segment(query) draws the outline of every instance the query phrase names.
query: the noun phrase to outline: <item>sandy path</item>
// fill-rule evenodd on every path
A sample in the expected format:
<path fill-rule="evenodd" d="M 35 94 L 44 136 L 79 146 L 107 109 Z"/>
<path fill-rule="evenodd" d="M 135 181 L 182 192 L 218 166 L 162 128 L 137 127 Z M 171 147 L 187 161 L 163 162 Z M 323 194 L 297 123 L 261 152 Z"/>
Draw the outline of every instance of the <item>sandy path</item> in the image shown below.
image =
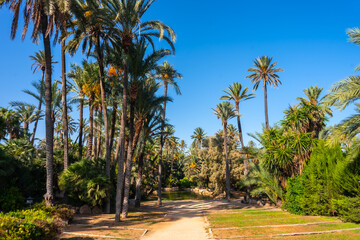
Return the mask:
<path fill-rule="evenodd" d="M 209 201 L 190 200 L 188 201 L 180 201 L 164 202 L 165 206 L 171 208 L 165 218 L 167 221 L 159 223 L 153 225 L 151 229 L 142 239 L 147 240 L 204 240 L 209 239 L 207 233 L 205 229 L 206 225 L 204 218 L 203 212 L 211 208 L 218 206 L 222 204 L 221 202 Z"/>

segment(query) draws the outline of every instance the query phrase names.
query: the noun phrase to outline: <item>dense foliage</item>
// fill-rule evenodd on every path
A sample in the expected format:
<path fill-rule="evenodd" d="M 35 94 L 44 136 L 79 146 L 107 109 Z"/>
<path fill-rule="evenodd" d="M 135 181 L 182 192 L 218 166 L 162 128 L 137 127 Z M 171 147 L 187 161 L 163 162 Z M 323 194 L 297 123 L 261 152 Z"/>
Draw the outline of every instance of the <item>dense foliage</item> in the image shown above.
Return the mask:
<path fill-rule="evenodd" d="M 75 205 L 87 204 L 91 206 L 101 206 L 105 198 L 110 195 L 111 185 L 110 180 L 104 173 L 105 162 L 101 159 L 94 161 L 82 160 L 71 165 L 60 175 L 59 179 L 59 183 L 60 189 L 65 191 L 71 199 Z"/>
<path fill-rule="evenodd" d="M 44 203 L 43 204 L 39 204 L 30 209 L 23 210 L 19 211 L 5 213 L 0 213 L 0 239 L 7 239 L 30 240 L 50 240 L 57 239 L 62 230 L 67 222 L 71 219 L 74 213 L 66 207 L 61 206 L 53 207 L 46 207 Z"/>

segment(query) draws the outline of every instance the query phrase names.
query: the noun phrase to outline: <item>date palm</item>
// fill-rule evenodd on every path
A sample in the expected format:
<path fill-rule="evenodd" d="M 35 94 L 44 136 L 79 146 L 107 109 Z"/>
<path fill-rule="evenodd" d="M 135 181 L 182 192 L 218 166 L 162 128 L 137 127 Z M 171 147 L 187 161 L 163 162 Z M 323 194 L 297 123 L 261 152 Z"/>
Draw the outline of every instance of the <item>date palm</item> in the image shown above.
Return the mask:
<path fill-rule="evenodd" d="M 43 39 L 45 56 L 45 101 L 46 109 L 45 114 L 46 136 L 46 170 L 47 174 L 46 181 L 46 193 L 44 197 L 47 205 L 51 205 L 53 198 L 53 122 L 51 118 L 51 105 L 52 95 L 51 91 L 52 83 L 51 78 L 52 78 L 50 34 L 55 30 L 57 18 L 56 13 L 57 13 L 56 9 L 61 9 L 66 12 L 70 4 L 70 0 L 39 0 L 33 1 L 9 0 L 4 0 L 0 2 L 0 8 L 5 5 L 9 5 L 9 9 L 14 12 L 11 30 L 11 39 L 15 38 L 18 26 L 19 14 L 21 7 L 24 12 L 24 27 L 22 33 L 22 39 L 24 39 L 30 24 L 33 24 L 31 38 L 35 43 L 37 40 L 40 33 Z"/>
<path fill-rule="evenodd" d="M 128 124 L 129 128 L 129 135 L 128 139 L 129 143 L 133 143 L 128 145 L 127 158 L 125 169 L 124 196 L 122 215 L 123 218 L 127 218 L 129 205 L 130 182 L 132 162 L 130 159 L 133 159 L 134 151 L 136 147 L 140 134 L 140 129 L 138 124 L 143 125 L 142 121 L 146 118 L 141 119 L 137 119 L 136 124 L 135 123 L 135 108 L 139 90 L 142 84 L 146 84 L 147 81 L 149 81 L 148 76 L 150 76 L 157 66 L 157 62 L 162 58 L 171 52 L 168 50 L 158 50 L 146 55 L 146 51 L 148 46 L 145 43 L 145 39 L 141 39 L 138 44 L 134 44 L 130 50 L 129 61 L 129 72 L 131 77 L 130 86 L 130 112 Z M 136 129 L 135 124 L 139 127 Z"/>
<path fill-rule="evenodd" d="M 166 61 L 162 64 L 164 65 L 159 66 L 157 70 L 157 74 L 162 83 L 164 87 L 164 97 L 166 98 L 167 97 L 168 85 L 172 86 L 175 90 L 177 94 L 181 94 L 180 88 L 175 80 L 177 79 L 181 79 L 182 75 L 175 70 L 173 65 L 172 65 Z M 159 162 L 158 191 L 158 205 L 161 206 L 162 204 L 161 187 L 162 185 L 161 181 L 162 169 L 162 154 L 164 142 L 164 133 L 166 114 L 166 101 L 164 101 L 163 106 L 163 126 L 161 130 L 160 142 L 159 157 Z"/>
<path fill-rule="evenodd" d="M 36 107 L 33 105 L 18 103 L 10 103 L 15 109 L 18 115 L 20 120 L 23 124 L 24 137 L 26 137 L 26 135 L 28 132 L 30 123 L 37 119 L 37 115 L 35 111 Z"/>
<path fill-rule="evenodd" d="M 85 97 L 86 95 L 84 91 L 84 84 L 86 84 L 84 70 L 82 67 L 75 64 L 71 64 L 71 69 L 69 73 L 68 72 L 68 77 L 72 79 L 74 83 L 68 82 L 70 86 L 70 91 L 76 94 L 73 98 L 73 101 L 78 101 L 79 103 L 79 135 L 78 137 L 79 141 L 78 148 L 78 153 L 79 159 L 82 159 L 83 145 L 83 133 L 84 125 L 83 112 Z M 85 65 L 83 60 L 83 66 Z"/>
<path fill-rule="evenodd" d="M 326 95 L 320 98 L 323 88 L 319 88 L 318 86 L 311 86 L 310 88 L 303 90 L 307 98 L 300 97 L 296 99 L 300 101 L 299 107 L 303 109 L 304 115 L 306 115 L 305 118 L 300 119 L 300 123 L 305 120 L 305 124 L 301 125 L 309 125 L 305 132 L 312 132 L 313 137 L 318 138 L 320 132 L 325 126 L 326 115 L 332 116 L 332 111 L 329 106 L 326 105 L 324 100 L 327 96 Z"/>
<path fill-rule="evenodd" d="M 110 9 L 110 15 L 115 17 L 110 20 L 115 23 L 116 42 L 120 45 L 123 51 L 124 55 L 122 59 L 122 66 L 124 70 L 123 79 L 123 91 L 120 138 L 121 143 L 118 168 L 119 166 L 117 185 L 115 221 L 120 221 L 120 213 L 122 194 L 122 188 L 123 184 L 122 179 L 122 169 L 120 168 L 124 162 L 126 117 L 128 93 L 129 61 L 128 59 L 130 50 L 135 41 L 139 42 L 142 37 L 154 47 L 153 38 L 164 39 L 174 51 L 175 50 L 173 43 L 176 38 L 174 31 L 170 27 L 159 21 L 155 20 L 144 21 L 143 17 L 155 0 L 108 0 L 106 3 L 107 8 Z"/>
<path fill-rule="evenodd" d="M 196 145 L 198 149 L 201 149 L 202 143 L 205 138 L 206 138 L 206 134 L 204 130 L 200 127 L 199 127 L 195 129 L 192 136 L 190 137 L 195 140 L 194 141 L 193 143 L 195 147 Z"/>
<path fill-rule="evenodd" d="M 39 101 L 37 110 L 37 114 L 40 115 L 43 102 L 43 99 L 45 92 L 44 78 L 45 74 L 45 52 L 41 50 L 37 52 L 36 52 L 34 56 L 30 56 L 30 58 L 33 62 L 31 69 L 33 69 L 33 73 L 38 72 L 40 69 L 42 72 L 42 76 L 40 84 L 35 84 L 37 85 L 31 84 L 37 88 L 37 89 L 39 93 L 38 100 Z M 31 138 L 31 143 L 34 144 L 35 136 L 37 128 L 38 122 L 40 118 L 38 117 L 35 121 L 33 131 L 32 140 Z M 51 58 L 52 64 L 57 63 L 56 61 L 53 61 L 53 55 Z"/>
<path fill-rule="evenodd" d="M 110 177 L 111 151 L 110 147 L 109 132 L 107 111 L 105 85 L 105 72 L 104 59 L 105 51 L 108 50 L 109 43 L 114 42 L 114 36 L 113 32 L 114 26 L 114 22 L 108 9 L 105 4 L 101 4 L 96 0 L 87 0 L 83 1 L 78 1 L 74 2 L 73 13 L 75 17 L 75 21 L 72 22 L 73 26 L 71 30 L 63 36 L 62 42 L 67 38 L 72 37 L 68 42 L 66 48 L 72 56 L 74 54 L 82 43 L 82 52 L 86 53 L 87 57 L 93 54 L 97 60 L 99 75 L 99 81 L 102 111 L 104 122 L 105 148 L 105 155 L 106 163 L 105 172 L 108 177 Z M 106 203 L 106 213 L 110 213 L 110 203 L 108 199 Z"/>
<path fill-rule="evenodd" d="M 267 85 L 278 87 L 278 85 L 282 83 L 281 82 L 277 73 L 284 70 L 280 68 L 274 68 L 277 64 L 277 62 L 272 62 L 272 57 L 264 56 L 260 57 L 259 57 L 254 60 L 254 64 L 255 68 L 249 68 L 248 71 L 253 73 L 247 76 L 246 78 L 249 78 L 254 85 L 253 90 L 255 91 L 257 90 L 260 83 L 262 83 L 262 84 L 264 91 L 265 118 L 266 129 L 267 128 L 269 128 L 268 112 L 267 93 Z"/>
<path fill-rule="evenodd" d="M 221 119 L 223 128 L 224 140 L 223 144 L 224 144 L 225 159 L 226 169 L 226 198 L 229 202 L 230 198 L 230 176 L 229 163 L 228 154 L 227 149 L 228 151 L 227 134 L 227 127 L 228 121 L 236 116 L 236 111 L 233 106 L 233 105 L 228 102 L 222 102 L 221 104 L 220 102 L 214 110 L 213 108 L 215 116 L 216 115 L 218 119 Z"/>

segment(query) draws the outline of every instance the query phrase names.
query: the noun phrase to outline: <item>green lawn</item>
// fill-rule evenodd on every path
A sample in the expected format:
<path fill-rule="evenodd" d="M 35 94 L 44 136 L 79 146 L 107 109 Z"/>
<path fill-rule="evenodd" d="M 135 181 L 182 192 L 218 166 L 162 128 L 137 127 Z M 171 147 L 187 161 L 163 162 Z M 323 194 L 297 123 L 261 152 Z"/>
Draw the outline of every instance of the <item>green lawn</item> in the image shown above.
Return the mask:
<path fill-rule="evenodd" d="M 338 222 L 340 220 L 334 217 L 308 216 L 293 215 L 287 212 L 281 211 L 275 209 L 271 210 L 262 209 L 252 209 L 250 210 L 217 211 L 208 215 L 211 231 L 214 237 L 215 238 L 224 239 L 237 236 L 239 236 L 239 239 L 244 238 L 265 239 L 360 239 L 360 230 L 345 231 L 330 233 L 323 233 L 314 235 L 278 236 L 278 234 L 300 233 L 313 232 L 320 232 L 332 230 L 355 229 L 360 228 L 360 224 Z"/>

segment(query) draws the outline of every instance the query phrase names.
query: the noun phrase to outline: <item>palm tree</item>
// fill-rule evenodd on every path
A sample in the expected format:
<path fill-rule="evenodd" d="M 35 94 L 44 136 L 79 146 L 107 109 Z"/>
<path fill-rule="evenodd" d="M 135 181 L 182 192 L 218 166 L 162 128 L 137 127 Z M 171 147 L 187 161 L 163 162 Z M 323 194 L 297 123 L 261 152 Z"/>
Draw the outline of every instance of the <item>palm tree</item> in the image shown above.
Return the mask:
<path fill-rule="evenodd" d="M 312 132 L 313 138 L 318 138 L 320 132 L 325 126 L 326 115 L 332 116 L 332 111 L 329 106 L 325 104 L 326 95 L 320 98 L 323 88 L 320 88 L 316 85 L 304 90 L 304 92 L 307 97 L 308 98 L 304 98 L 300 97 L 296 99 L 300 101 L 299 107 L 302 108 L 305 116 L 298 122 L 302 122 L 305 120 L 307 124 L 301 124 L 304 125 L 308 125 L 306 131 L 307 132 Z"/>
<path fill-rule="evenodd" d="M 38 72 L 40 69 L 42 72 L 42 76 L 40 84 L 31 84 L 37 89 L 38 89 L 39 94 L 38 98 L 39 104 L 38 102 L 37 114 L 40 115 L 43 101 L 43 99 L 45 92 L 44 80 L 45 72 L 45 52 L 41 50 L 37 52 L 36 52 L 34 56 L 30 56 L 30 58 L 33 62 L 31 69 L 33 69 L 33 73 Z M 37 128 L 39 117 L 35 120 L 34 126 L 33 133 L 31 141 L 32 144 L 34 144 L 35 136 Z M 51 60 L 53 64 L 58 62 Z M 50 58 L 53 59 L 53 56 Z"/>
<path fill-rule="evenodd" d="M 234 107 L 228 102 L 222 102 L 217 105 L 216 109 L 212 109 L 214 110 L 214 114 L 216 115 L 218 119 L 221 119 L 223 127 L 224 139 L 225 163 L 226 161 L 226 198 L 229 202 L 230 198 L 230 175 L 229 164 L 227 148 L 227 125 L 228 121 L 236 116 L 236 113 Z"/>
<path fill-rule="evenodd" d="M 168 85 L 173 86 L 177 94 L 181 94 L 180 89 L 175 80 L 177 78 L 181 79 L 182 75 L 175 70 L 173 65 L 171 65 L 166 61 L 162 64 L 164 65 L 159 66 L 157 70 L 157 74 L 162 83 L 164 87 L 164 96 L 166 99 L 167 95 Z M 163 106 L 163 126 L 161 132 L 160 141 L 159 158 L 159 162 L 158 191 L 158 206 L 162 206 L 161 186 L 162 164 L 162 153 L 164 142 L 164 133 L 166 114 L 166 101 L 164 101 Z"/>
<path fill-rule="evenodd" d="M 109 10 L 111 15 L 115 17 L 109 19 L 114 22 L 116 31 L 117 38 L 116 43 L 120 45 L 123 51 L 118 50 L 119 53 L 123 53 L 124 56 L 121 60 L 118 67 L 122 67 L 124 71 L 123 76 L 123 92 L 121 121 L 120 140 L 121 141 L 120 148 L 121 150 L 119 156 L 116 202 L 116 209 L 115 220 L 120 222 L 120 213 L 122 194 L 122 188 L 123 184 L 122 179 L 122 166 L 124 161 L 126 117 L 128 93 L 129 61 L 129 53 L 135 39 L 138 43 L 141 38 L 145 38 L 153 47 L 153 37 L 160 39 L 163 39 L 169 44 L 173 51 L 175 50 L 173 44 L 176 38 L 173 30 L 162 22 L 153 20 L 147 21 L 142 21 L 143 16 L 154 2 L 154 0 L 109 0 L 106 5 Z M 169 37 L 163 34 L 166 32 Z"/>
<path fill-rule="evenodd" d="M 251 79 L 251 82 L 255 84 L 253 88 L 254 91 L 256 91 L 261 81 L 263 86 L 264 92 L 265 117 L 265 119 L 266 127 L 269 128 L 268 112 L 267 95 L 267 87 L 268 83 L 271 86 L 278 87 L 278 84 L 281 84 L 281 80 L 280 82 L 279 77 L 276 73 L 284 70 L 280 68 L 274 68 L 277 64 L 277 62 L 272 63 L 272 57 L 265 56 L 261 56 L 254 60 L 254 62 L 255 68 L 249 68 L 248 71 L 253 73 L 245 77 Z"/>
<path fill-rule="evenodd" d="M 35 42 L 37 41 L 39 34 L 41 34 L 43 39 L 45 56 L 45 101 L 46 109 L 45 114 L 46 136 L 46 169 L 47 173 L 46 188 L 46 193 L 44 197 L 47 205 L 51 205 L 53 198 L 53 123 L 51 117 L 51 106 L 52 96 L 51 89 L 52 85 L 51 81 L 52 75 L 52 71 L 50 35 L 55 29 L 56 19 L 57 21 L 55 9 L 59 8 L 63 9 L 67 9 L 70 3 L 68 0 L 50 0 L 45 3 L 42 1 L 25 2 L 16 0 L 5 0 L 0 2 L 0 7 L 2 7 L 6 4 L 9 5 L 9 9 L 14 12 L 14 14 L 11 29 L 11 38 L 14 39 L 17 31 L 20 8 L 22 7 L 24 12 L 24 26 L 22 34 L 22 40 L 24 39 L 28 29 L 29 23 L 33 24 L 31 39 Z M 45 7 L 50 6 L 52 7 Z"/>
<path fill-rule="evenodd" d="M 79 136 L 78 153 L 79 159 L 82 159 L 83 145 L 83 131 L 84 125 L 83 114 L 83 110 L 85 98 L 86 95 L 83 88 L 86 83 L 85 79 L 84 68 L 81 67 L 75 64 L 71 64 L 71 70 L 68 74 L 68 77 L 72 79 L 74 83 L 74 84 L 67 82 L 70 86 L 70 91 L 76 94 L 73 98 L 74 101 L 79 101 L 79 110 L 80 114 L 79 119 Z M 84 60 L 83 62 L 83 67 L 84 65 Z"/>
<path fill-rule="evenodd" d="M 340 110 L 345 109 L 348 105 L 357 101 L 360 99 L 360 76 L 350 76 L 344 80 L 340 81 L 332 86 L 328 95 L 325 102 L 329 105 L 336 106 Z M 342 121 L 336 128 L 343 135 L 349 139 L 355 139 L 360 131 L 360 126 L 359 128 L 358 120 L 360 117 L 359 111 L 360 112 L 359 104 L 355 102 L 356 106 L 356 113 L 350 117 Z"/>
<path fill-rule="evenodd" d="M 228 87 L 228 89 L 223 91 L 227 94 L 223 96 L 219 99 L 222 100 L 234 101 L 237 113 L 237 121 L 239 133 L 239 137 L 242 149 L 244 146 L 243 137 L 241 124 L 240 119 L 239 104 L 241 101 L 245 101 L 254 98 L 254 94 L 247 94 L 248 90 L 248 86 L 242 90 L 242 86 L 239 82 L 234 82 L 233 84 Z"/>
<path fill-rule="evenodd" d="M 136 189 L 135 206 L 140 208 L 141 193 L 141 189 L 143 169 L 143 164 L 147 142 L 151 141 L 151 138 L 158 135 L 160 130 L 162 126 L 162 108 L 161 104 L 164 102 L 164 97 L 160 97 L 156 96 L 156 93 L 159 88 L 159 84 L 155 83 L 152 79 L 148 79 L 142 86 L 139 92 L 139 96 L 136 103 L 136 115 L 137 121 L 136 126 L 142 125 L 141 133 L 140 148 L 141 150 L 139 154 L 138 163 L 138 167 L 136 183 Z"/>
<path fill-rule="evenodd" d="M 73 30 L 70 30 L 64 37 L 63 42 L 68 36 L 73 36 L 73 38 L 69 40 L 66 47 L 70 54 L 74 54 L 82 42 L 82 52 L 87 54 L 87 58 L 92 53 L 92 49 L 94 49 L 93 55 L 96 57 L 99 71 L 99 80 L 102 112 L 104 121 L 105 149 L 106 153 L 105 155 L 106 163 L 105 172 L 108 177 L 110 177 L 110 173 L 111 153 L 109 135 L 108 121 L 106 101 L 105 80 L 104 51 L 108 49 L 109 42 L 114 42 L 114 36 L 113 31 L 114 23 L 113 19 L 109 14 L 109 10 L 105 4 L 99 4 L 99 2 L 95 0 L 87 0 L 83 2 L 77 2 L 74 5 L 74 13 L 76 20 L 72 22 L 74 25 Z M 106 213 L 110 213 L 110 202 L 109 199 L 106 203 Z"/>
<path fill-rule="evenodd" d="M 192 136 L 190 137 L 193 139 L 194 139 L 193 145 L 198 147 L 198 149 L 201 149 L 202 143 L 205 138 L 206 138 L 206 134 L 204 130 L 200 127 L 199 127 L 195 129 Z"/>
<path fill-rule="evenodd" d="M 37 115 L 35 111 L 36 107 L 33 105 L 18 103 L 10 103 L 13 107 L 17 107 L 15 109 L 19 116 L 20 120 L 23 124 L 24 137 L 26 137 L 26 135 L 28 132 L 29 126 L 33 121 L 37 119 Z"/>
<path fill-rule="evenodd" d="M 144 84 L 149 80 L 148 77 L 151 73 L 157 66 L 157 62 L 162 58 L 171 52 L 168 50 L 159 50 L 153 52 L 147 56 L 145 55 L 148 46 L 145 44 L 145 40 L 141 38 L 141 40 L 138 44 L 134 45 L 130 51 L 129 62 L 129 72 L 131 77 L 130 86 L 130 106 L 129 129 L 129 135 L 128 139 L 129 143 L 133 143 L 128 145 L 127 160 L 125 170 L 124 197 L 122 215 L 123 218 L 126 218 L 128 214 L 129 200 L 131 170 L 132 162 L 134 151 L 138 141 L 140 134 L 140 130 L 139 126 L 143 125 L 142 121 L 146 120 L 144 118 L 136 122 L 138 127 L 139 128 L 135 129 L 135 113 L 136 102 L 138 95 L 139 90 L 141 85 Z M 149 82 L 153 82 L 151 78 Z"/>

